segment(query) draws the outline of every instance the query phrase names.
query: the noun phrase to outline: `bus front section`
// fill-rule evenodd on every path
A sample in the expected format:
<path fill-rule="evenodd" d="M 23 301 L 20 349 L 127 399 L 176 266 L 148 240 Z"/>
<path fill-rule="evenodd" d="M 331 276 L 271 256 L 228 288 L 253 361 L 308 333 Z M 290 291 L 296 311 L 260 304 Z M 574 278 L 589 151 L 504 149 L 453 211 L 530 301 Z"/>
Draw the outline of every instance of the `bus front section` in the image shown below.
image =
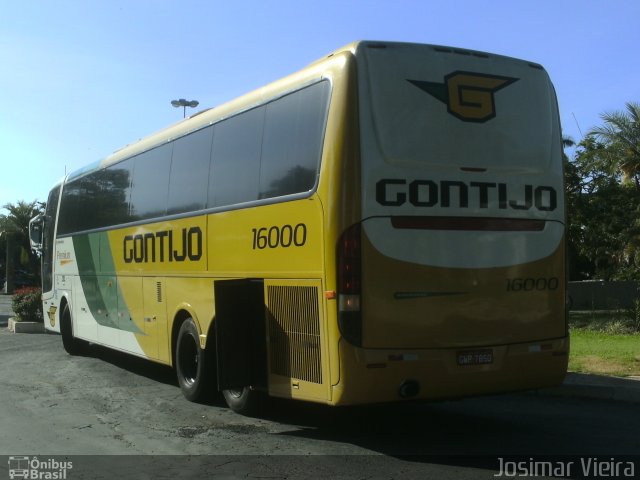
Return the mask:
<path fill-rule="evenodd" d="M 363 403 L 411 399 L 448 398 L 543 387 L 561 383 L 566 372 L 569 346 L 565 310 L 565 229 L 560 125 L 554 89 L 544 69 L 538 64 L 485 53 L 424 45 L 363 43 L 356 48 L 359 90 L 361 169 L 361 221 L 344 232 L 339 249 L 340 383 L 334 387 L 334 403 Z"/>

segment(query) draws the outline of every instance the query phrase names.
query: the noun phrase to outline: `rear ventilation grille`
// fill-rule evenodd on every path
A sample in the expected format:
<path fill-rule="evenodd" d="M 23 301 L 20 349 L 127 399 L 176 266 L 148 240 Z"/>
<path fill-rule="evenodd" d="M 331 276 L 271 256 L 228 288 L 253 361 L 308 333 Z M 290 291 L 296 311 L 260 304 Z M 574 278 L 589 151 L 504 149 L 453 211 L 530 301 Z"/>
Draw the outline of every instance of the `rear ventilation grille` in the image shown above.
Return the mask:
<path fill-rule="evenodd" d="M 160 282 L 156 282 L 156 286 L 157 300 L 158 303 L 162 303 L 162 283 Z"/>
<path fill-rule="evenodd" d="M 320 324 L 318 304 L 318 291 L 317 287 L 297 286 L 267 286 L 268 323 L 270 342 L 270 367 L 271 373 L 318 384 L 322 384 L 320 335 Z"/>

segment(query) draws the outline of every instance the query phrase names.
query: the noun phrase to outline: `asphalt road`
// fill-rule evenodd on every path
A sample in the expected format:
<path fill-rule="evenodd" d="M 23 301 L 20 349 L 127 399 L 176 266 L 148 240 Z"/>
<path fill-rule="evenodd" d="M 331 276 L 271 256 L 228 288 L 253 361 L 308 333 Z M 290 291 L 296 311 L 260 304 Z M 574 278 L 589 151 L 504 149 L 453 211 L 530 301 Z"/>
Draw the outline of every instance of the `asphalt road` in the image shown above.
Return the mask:
<path fill-rule="evenodd" d="M 77 469 L 66 478 L 108 478 L 145 469 L 156 472 L 148 478 L 188 478 L 205 470 L 232 478 L 242 477 L 295 478 L 353 477 L 364 478 L 492 478 L 499 458 L 516 454 L 529 458 L 563 455 L 608 459 L 640 453 L 638 434 L 640 427 L 638 404 L 523 394 L 497 396 L 427 404 L 410 404 L 356 408 L 335 408 L 285 401 L 273 401 L 263 418 L 248 418 L 232 413 L 220 400 L 206 405 L 185 401 L 170 369 L 93 346 L 85 356 L 71 357 L 64 352 L 59 335 L 10 334 L 0 323 L 0 455 L 73 456 Z M 146 457 L 80 457 L 76 455 L 142 455 Z M 199 457 L 176 458 L 165 455 L 195 455 Z M 80 463 L 92 470 L 81 475 Z"/>

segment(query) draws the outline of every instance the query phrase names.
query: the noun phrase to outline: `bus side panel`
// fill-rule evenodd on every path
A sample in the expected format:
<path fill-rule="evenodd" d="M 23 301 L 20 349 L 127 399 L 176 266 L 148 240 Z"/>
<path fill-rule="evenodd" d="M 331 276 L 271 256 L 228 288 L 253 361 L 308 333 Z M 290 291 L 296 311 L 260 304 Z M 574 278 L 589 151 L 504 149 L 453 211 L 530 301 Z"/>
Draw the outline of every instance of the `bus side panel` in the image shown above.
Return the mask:
<path fill-rule="evenodd" d="M 309 278 L 321 276 L 323 263 L 322 250 L 322 206 L 317 196 L 313 195 L 307 199 L 280 203 L 253 208 L 216 213 L 208 216 L 209 224 L 208 250 L 211 271 L 218 277 L 236 278 L 295 277 Z"/>
<path fill-rule="evenodd" d="M 268 340 L 269 389 L 271 395 L 281 397 L 320 401 L 329 401 L 329 364 L 326 360 L 328 352 L 327 343 L 327 333 L 321 291 L 322 283 L 318 280 L 297 280 L 271 280 L 265 282 L 265 293 Z"/>
<path fill-rule="evenodd" d="M 209 215 L 209 229 L 208 248 L 212 273 L 218 278 L 233 279 L 258 279 L 264 281 L 264 306 L 267 337 L 261 340 L 266 343 L 269 368 L 269 393 L 275 396 L 322 401 L 327 401 L 329 396 L 326 327 L 323 305 L 323 237 L 322 206 L 317 195 L 305 199 L 213 214 Z M 216 298 L 216 302 L 224 303 L 224 299 Z M 232 318 L 225 318 L 225 322 L 232 322 Z"/>
<path fill-rule="evenodd" d="M 144 326 L 145 334 L 154 341 L 148 347 L 148 352 L 150 356 L 163 362 L 164 363 L 171 364 L 170 348 L 168 336 L 167 319 L 166 284 L 164 277 L 143 277 L 143 294 Z"/>
<path fill-rule="evenodd" d="M 143 356 L 168 364 L 172 362 L 171 347 L 173 319 L 183 312 L 195 320 L 203 335 L 207 333 L 212 316 L 213 293 L 211 280 L 205 277 L 208 267 L 208 256 L 206 247 L 207 231 L 206 215 L 158 222 L 108 231 L 108 254 L 103 253 L 104 263 L 111 262 L 110 268 L 116 273 L 118 284 L 118 312 L 120 332 L 120 341 L 124 341 L 131 347 L 128 351 L 134 351 L 134 340 Z"/>
<path fill-rule="evenodd" d="M 329 369 L 332 386 L 340 381 L 339 339 L 341 335 L 338 324 L 338 305 L 337 296 L 338 286 L 337 255 L 339 240 L 346 229 L 361 220 L 361 199 L 360 138 L 358 116 L 358 100 L 357 67 L 355 58 L 350 52 L 333 56 L 335 60 L 344 62 L 343 67 L 329 73 L 333 86 L 331 104 L 326 131 L 318 195 L 322 199 L 324 218 L 324 272 L 326 296 L 324 301 L 328 346 Z"/>

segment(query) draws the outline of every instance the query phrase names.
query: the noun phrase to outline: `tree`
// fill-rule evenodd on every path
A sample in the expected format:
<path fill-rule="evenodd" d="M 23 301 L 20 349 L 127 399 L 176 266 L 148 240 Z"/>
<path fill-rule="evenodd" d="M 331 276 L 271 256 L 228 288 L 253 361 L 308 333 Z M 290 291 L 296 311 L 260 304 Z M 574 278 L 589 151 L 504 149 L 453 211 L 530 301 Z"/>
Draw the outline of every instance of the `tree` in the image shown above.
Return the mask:
<path fill-rule="evenodd" d="M 39 271 L 37 257 L 31 252 L 29 240 L 29 221 L 34 217 L 44 211 L 44 203 L 36 201 L 30 202 L 20 201 L 15 204 L 11 203 L 2 206 L 10 213 L 7 215 L 0 215 L 0 231 L 7 233 L 3 237 L 3 252 L 2 259 L 4 262 L 4 257 L 6 245 L 6 235 L 9 234 L 13 236 L 14 245 L 16 245 L 15 261 L 25 269 L 37 275 Z"/>
<path fill-rule="evenodd" d="M 626 111 L 617 111 L 605 113 L 601 115 L 604 124 L 589 131 L 588 136 L 604 145 L 606 165 L 610 171 L 617 170 L 623 174 L 623 180 L 634 184 L 636 188 L 640 190 L 640 104 L 633 102 L 626 102 Z"/>
<path fill-rule="evenodd" d="M 565 157 L 565 177 L 568 224 L 567 228 L 570 278 L 574 280 L 593 278 L 609 280 L 640 279 L 640 104 L 628 102 L 625 110 L 601 114 L 603 124 L 591 129 L 585 138 L 578 144 L 572 161 Z"/>

